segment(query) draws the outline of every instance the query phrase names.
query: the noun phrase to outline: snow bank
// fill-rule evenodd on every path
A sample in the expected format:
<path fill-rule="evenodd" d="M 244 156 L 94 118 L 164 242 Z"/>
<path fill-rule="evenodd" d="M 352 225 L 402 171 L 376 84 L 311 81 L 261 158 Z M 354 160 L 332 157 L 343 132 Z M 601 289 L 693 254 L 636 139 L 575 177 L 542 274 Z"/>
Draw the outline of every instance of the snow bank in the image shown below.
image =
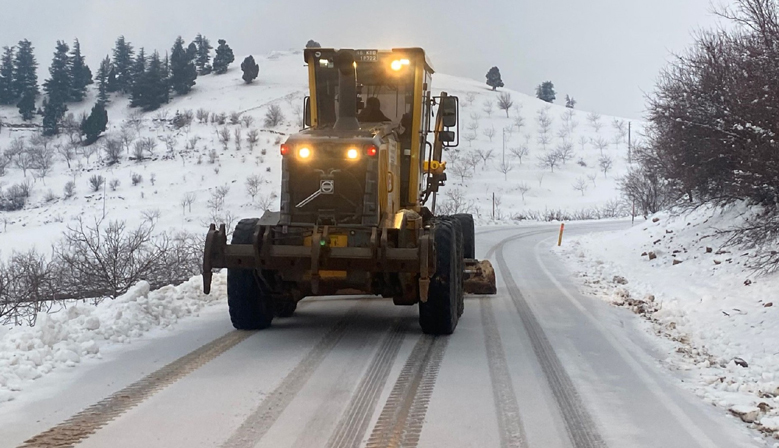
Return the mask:
<path fill-rule="evenodd" d="M 703 399 L 716 406 L 725 408 L 746 422 L 766 432 L 776 432 L 779 419 L 779 299 L 779 275 L 757 276 L 750 267 L 750 251 L 724 247 L 727 237 L 717 232 L 731 227 L 753 213 L 747 207 L 738 206 L 726 209 L 704 208 L 678 216 L 663 213 L 626 231 L 595 234 L 571 239 L 567 246 L 557 251 L 582 281 L 584 290 L 620 306 L 626 306 L 653 322 L 654 333 L 675 341 L 665 362 L 672 369 L 684 372 L 695 380 L 683 382 Z"/>
<path fill-rule="evenodd" d="M 100 357 L 100 350 L 107 345 L 129 343 L 153 329 L 171 327 L 183 318 L 197 314 L 204 307 L 226 298 L 225 277 L 223 273 L 214 276 L 212 292 L 209 296 L 202 293 L 202 277 L 197 276 L 178 286 L 167 286 L 151 292 L 148 282 L 139 282 L 125 294 L 113 301 L 108 300 L 97 306 L 86 304 L 75 304 L 58 313 L 50 314 L 40 313 L 35 326 L 4 329 L 0 334 L 0 403 L 14 399 L 15 394 L 23 389 L 25 384 L 62 367 L 74 367 L 86 358 Z"/>

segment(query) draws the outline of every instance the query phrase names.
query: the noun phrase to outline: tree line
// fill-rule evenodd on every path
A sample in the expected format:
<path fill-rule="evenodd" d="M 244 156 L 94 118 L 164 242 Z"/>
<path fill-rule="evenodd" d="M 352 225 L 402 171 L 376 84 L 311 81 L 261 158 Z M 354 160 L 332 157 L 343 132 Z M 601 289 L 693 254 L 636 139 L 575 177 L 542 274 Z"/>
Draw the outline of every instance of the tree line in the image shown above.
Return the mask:
<path fill-rule="evenodd" d="M 637 153 L 639 165 L 623 179 L 622 190 L 643 208 L 644 213 L 652 213 L 671 205 L 686 204 L 693 206 L 712 203 L 721 206 L 745 202 L 760 211 L 733 230 L 731 242 L 756 248 L 760 253 L 756 267 L 768 270 L 779 269 L 779 254 L 769 249 L 779 229 L 779 83 L 779 0 L 736 0 L 732 7 L 719 10 L 716 14 L 732 23 L 732 27 L 699 32 L 693 47 L 677 57 L 661 74 L 655 91 L 649 98 L 648 111 L 649 115 L 648 144 Z"/>
<path fill-rule="evenodd" d="M 38 109 L 36 103 L 40 94 L 37 73 L 38 64 L 32 43 L 24 38 L 16 47 L 4 47 L 0 61 L 0 105 L 16 105 L 23 121 L 33 120 L 36 113 L 43 116 L 42 126 L 44 135 L 57 135 L 60 131 L 60 124 L 68 109 L 67 103 L 79 103 L 86 98 L 87 86 L 96 83 L 98 95 L 91 116 L 82 118 L 82 128 L 89 144 L 105 129 L 103 122 L 107 122 L 105 107 L 109 100 L 109 94 L 126 95 L 130 97 L 130 106 L 152 111 L 169 102 L 172 94 L 183 95 L 189 93 L 196 83 L 196 77 L 210 74 L 223 75 L 235 58 L 232 50 L 224 39 L 219 39 L 212 59 L 211 52 L 214 48 L 207 37 L 199 34 L 188 46 L 180 35 L 164 58 L 157 50 L 148 55 L 142 46 L 137 52 L 132 44 L 121 35 L 116 41 L 111 56 L 107 55 L 101 62 L 95 75 L 86 63 L 78 40 L 74 41 L 72 48 L 63 41 L 57 41 L 48 76 L 42 86 L 46 95 Z M 247 65 L 253 72 L 257 72 L 256 64 Z"/>

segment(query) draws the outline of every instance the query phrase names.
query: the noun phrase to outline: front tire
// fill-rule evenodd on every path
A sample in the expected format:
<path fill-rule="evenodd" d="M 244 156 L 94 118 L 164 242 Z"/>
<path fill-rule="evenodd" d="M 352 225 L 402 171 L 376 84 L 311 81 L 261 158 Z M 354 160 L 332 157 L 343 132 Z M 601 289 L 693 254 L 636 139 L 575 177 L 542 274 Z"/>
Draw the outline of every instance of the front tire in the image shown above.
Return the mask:
<path fill-rule="evenodd" d="M 233 326 L 240 330 L 257 330 L 269 327 L 274 316 L 270 294 L 260 280 L 254 269 L 228 269 L 227 276 L 227 289 L 229 313 Z M 258 219 L 245 219 L 240 221 L 234 229 L 231 244 L 252 244 L 253 235 L 257 225 Z"/>
<path fill-rule="evenodd" d="M 452 334 L 456 327 L 461 313 L 463 292 L 462 287 L 462 239 L 458 237 L 458 225 L 450 219 L 440 218 L 434 222 L 433 228 L 435 245 L 436 271 L 431 279 L 427 302 L 419 303 L 419 321 L 424 334 L 445 335 Z"/>

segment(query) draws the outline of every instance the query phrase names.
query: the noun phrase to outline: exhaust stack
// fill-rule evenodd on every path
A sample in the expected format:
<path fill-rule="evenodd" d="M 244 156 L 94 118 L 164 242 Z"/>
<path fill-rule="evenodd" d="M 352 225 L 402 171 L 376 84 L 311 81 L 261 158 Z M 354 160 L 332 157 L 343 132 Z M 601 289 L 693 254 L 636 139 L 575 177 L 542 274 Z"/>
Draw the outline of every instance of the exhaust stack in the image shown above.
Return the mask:
<path fill-rule="evenodd" d="M 334 130 L 356 130 L 360 127 L 356 117 L 357 113 L 357 95 L 356 90 L 355 61 L 353 53 L 348 50 L 341 50 L 336 53 L 334 60 L 335 65 L 339 73 L 339 92 L 338 105 L 339 103 L 338 117 L 334 126 Z"/>

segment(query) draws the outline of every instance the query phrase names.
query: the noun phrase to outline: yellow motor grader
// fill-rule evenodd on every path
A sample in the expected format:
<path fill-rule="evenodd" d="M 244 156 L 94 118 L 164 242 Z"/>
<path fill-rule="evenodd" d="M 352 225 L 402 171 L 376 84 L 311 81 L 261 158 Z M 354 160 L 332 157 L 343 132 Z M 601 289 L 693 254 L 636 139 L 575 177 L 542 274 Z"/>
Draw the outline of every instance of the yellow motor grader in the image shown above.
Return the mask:
<path fill-rule="evenodd" d="M 304 99 L 305 128 L 281 144 L 282 166 L 280 210 L 238 222 L 229 245 L 225 225 L 211 225 L 206 239 L 203 267 L 204 292 L 209 293 L 213 269 L 226 268 L 229 312 L 236 329 L 262 329 L 268 327 L 274 317 L 290 317 L 301 299 L 308 296 L 359 294 L 392 298 L 396 305 L 419 305 L 419 323 L 427 334 L 452 334 L 463 312 L 463 293 L 492 294 L 496 293 L 495 274 L 489 261 L 475 261 L 474 217 L 469 215 L 435 216 L 435 196 L 446 180 L 444 150 L 458 145 L 459 98 L 442 93 L 435 97 L 431 92 L 431 80 L 434 70 L 422 49 L 362 50 L 309 48 L 303 52 L 309 75 L 310 96 Z"/>

